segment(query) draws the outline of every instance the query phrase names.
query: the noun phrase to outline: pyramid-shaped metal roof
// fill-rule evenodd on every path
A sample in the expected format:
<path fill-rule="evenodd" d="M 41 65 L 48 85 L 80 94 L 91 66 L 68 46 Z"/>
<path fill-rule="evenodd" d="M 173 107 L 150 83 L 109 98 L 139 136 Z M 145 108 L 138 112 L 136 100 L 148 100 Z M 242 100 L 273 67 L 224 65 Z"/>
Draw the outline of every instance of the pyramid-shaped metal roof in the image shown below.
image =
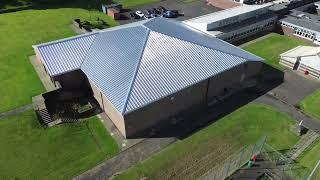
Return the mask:
<path fill-rule="evenodd" d="M 154 18 L 154 19 L 142 21 L 108 29 L 109 30 L 47 44 L 36 46 L 44 60 L 52 76 L 53 75 L 76 69 L 81 69 L 88 77 L 110 101 L 117 110 L 123 114 L 136 110 L 153 102 L 199 82 L 247 61 L 261 61 L 262 59 L 230 44 L 218 39 L 204 34 L 181 23 L 163 18 Z M 84 45 L 81 44 L 83 38 L 94 39 Z M 62 68 L 55 66 L 54 63 L 61 64 L 67 64 Z M 81 51 L 78 49 L 83 49 L 78 55 L 71 53 Z M 62 55 L 54 55 L 58 53 L 64 54 Z"/>

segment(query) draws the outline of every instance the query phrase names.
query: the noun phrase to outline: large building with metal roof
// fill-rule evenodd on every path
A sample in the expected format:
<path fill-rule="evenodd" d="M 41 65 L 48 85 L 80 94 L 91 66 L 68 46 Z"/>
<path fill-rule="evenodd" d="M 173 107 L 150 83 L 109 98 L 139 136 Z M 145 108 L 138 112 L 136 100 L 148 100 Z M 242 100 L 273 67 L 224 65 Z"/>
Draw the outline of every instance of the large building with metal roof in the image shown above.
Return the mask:
<path fill-rule="evenodd" d="M 131 137 L 155 126 L 161 122 L 172 119 L 177 119 L 184 111 L 196 107 L 204 106 L 222 99 L 236 90 L 240 89 L 257 80 L 263 63 L 263 59 L 221 40 L 205 34 L 182 23 L 162 18 L 155 18 L 112 28 L 106 30 L 47 43 L 34 46 L 37 57 L 46 70 L 52 81 L 59 81 L 62 88 L 73 88 L 84 84 L 89 86 L 92 90 L 93 95 L 108 116 L 125 137 Z"/>

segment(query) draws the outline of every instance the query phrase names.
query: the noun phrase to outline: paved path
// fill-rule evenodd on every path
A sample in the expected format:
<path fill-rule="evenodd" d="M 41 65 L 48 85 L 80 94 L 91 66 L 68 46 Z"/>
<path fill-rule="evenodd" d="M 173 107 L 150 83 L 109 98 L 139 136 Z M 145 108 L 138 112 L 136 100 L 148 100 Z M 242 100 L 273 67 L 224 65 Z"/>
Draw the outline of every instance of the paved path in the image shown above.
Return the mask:
<path fill-rule="evenodd" d="M 46 72 L 43 65 L 41 63 L 34 54 L 33 56 L 30 56 L 29 59 L 34 68 L 34 69 L 38 75 L 38 76 L 40 79 L 47 92 L 57 89 L 51 80 L 49 76 Z"/>
<path fill-rule="evenodd" d="M 24 106 L 11 110 L 6 112 L 0 113 L 0 119 L 3 119 L 10 116 L 16 115 L 29 110 L 33 109 L 33 108 L 32 104 L 29 104 Z"/>
<path fill-rule="evenodd" d="M 296 108 L 292 105 L 288 104 L 283 101 L 280 100 L 275 97 L 268 94 L 266 94 L 253 101 L 256 102 L 261 103 L 273 106 L 274 107 L 280 111 L 283 112 L 287 113 L 290 116 L 295 119 L 299 122 L 302 120 L 303 120 L 303 125 L 312 130 L 318 133 L 320 133 L 320 121 L 309 116 L 303 113 L 303 112 Z"/>
<path fill-rule="evenodd" d="M 288 103 L 293 105 L 297 104 L 307 96 L 311 94 L 315 91 L 320 88 L 320 83 L 318 80 L 308 77 L 303 77 L 306 75 L 303 75 L 297 72 L 292 71 L 292 70 L 287 69 L 283 72 L 285 72 L 284 77 L 284 82 L 277 87 L 272 90 L 276 95 Z"/>
<path fill-rule="evenodd" d="M 74 178 L 74 180 L 94 180 L 109 179 L 113 175 L 120 172 L 125 170 L 138 163 L 146 159 L 152 155 L 158 152 L 162 149 L 166 147 L 170 144 L 176 141 L 176 138 L 148 138 L 126 150 L 111 159 L 107 160 L 101 164 L 90 170 Z"/>
<path fill-rule="evenodd" d="M 239 47 L 243 48 L 251 44 L 255 43 L 264 39 L 266 39 L 274 35 L 271 33 L 269 34 L 268 34 L 253 40 L 240 45 Z"/>

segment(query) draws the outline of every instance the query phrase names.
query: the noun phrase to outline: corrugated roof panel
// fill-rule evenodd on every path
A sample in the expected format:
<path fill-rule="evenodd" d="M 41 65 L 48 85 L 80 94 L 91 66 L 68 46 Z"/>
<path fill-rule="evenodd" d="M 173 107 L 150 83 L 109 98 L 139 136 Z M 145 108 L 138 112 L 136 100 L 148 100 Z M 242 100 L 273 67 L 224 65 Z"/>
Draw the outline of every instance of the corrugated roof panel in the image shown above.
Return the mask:
<path fill-rule="evenodd" d="M 136 76 L 134 82 L 131 93 L 129 97 L 125 113 L 129 112 L 153 102 L 163 97 L 165 97 L 178 91 L 231 68 L 240 64 L 246 61 L 245 59 L 202 46 L 175 38 L 171 37 L 155 32 L 150 32 L 149 38 Z"/>
<path fill-rule="evenodd" d="M 147 21 L 144 25 L 149 28 L 150 28 L 150 30 L 154 31 L 186 41 L 192 42 L 196 44 L 221 51 L 232 55 L 239 56 L 248 60 L 262 60 L 261 58 L 253 54 L 247 52 L 239 48 L 219 39 L 208 35 L 180 22 L 164 19 L 166 18 L 153 18 L 155 19 L 151 21 Z"/>
<path fill-rule="evenodd" d="M 95 84 L 110 101 L 119 112 L 122 112 L 129 91 L 131 87 L 132 81 L 142 54 L 149 30 L 142 26 L 120 29 L 114 31 L 102 32 L 98 35 L 81 67 L 83 71 Z"/>
<path fill-rule="evenodd" d="M 273 3 L 265 3 L 267 4 L 257 5 L 248 5 L 244 4 L 240 6 L 235 7 L 228 9 L 223 10 L 212 13 L 197 17 L 187 20 L 185 20 L 185 22 L 204 23 L 211 23 L 215 22 L 229 18 L 237 16 L 250 12 L 262 9 L 273 5 Z"/>
<path fill-rule="evenodd" d="M 96 34 L 89 34 L 91 35 L 76 37 L 78 38 L 68 39 L 64 41 L 59 41 L 42 45 L 37 46 L 38 49 L 42 57 L 47 68 L 48 72 L 51 76 L 55 76 L 65 72 L 71 71 L 80 68 L 80 64 L 81 64 L 96 36 Z"/>

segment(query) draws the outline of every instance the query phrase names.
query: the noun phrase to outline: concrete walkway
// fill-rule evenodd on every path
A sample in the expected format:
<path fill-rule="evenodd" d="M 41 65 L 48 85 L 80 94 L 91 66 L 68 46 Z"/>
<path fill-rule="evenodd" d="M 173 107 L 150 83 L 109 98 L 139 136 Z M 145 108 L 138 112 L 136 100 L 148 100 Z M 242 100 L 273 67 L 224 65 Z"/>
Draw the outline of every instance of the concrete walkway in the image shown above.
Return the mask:
<path fill-rule="evenodd" d="M 128 149 L 144 140 L 143 138 L 135 139 L 127 139 L 122 135 L 118 129 L 107 115 L 103 112 L 97 116 L 101 121 L 110 134 L 116 141 L 121 148 L 121 151 Z"/>
<path fill-rule="evenodd" d="M 2 119 L 7 118 L 7 117 L 16 115 L 32 109 L 33 109 L 33 108 L 32 104 L 27 104 L 29 105 L 22 106 L 12 110 L 6 112 L 0 113 L 0 119 Z"/>
<path fill-rule="evenodd" d="M 176 141 L 176 138 L 148 138 L 135 145 L 119 154 L 111 159 L 107 160 L 101 164 L 94 168 L 72 179 L 75 180 L 95 180 L 108 179 L 113 176 L 113 175 L 125 170 L 142 161 L 143 161 L 152 155 L 158 152 L 172 143 Z"/>
<path fill-rule="evenodd" d="M 57 89 L 52 82 L 49 76 L 46 72 L 43 66 L 40 62 L 35 55 L 31 56 L 30 55 L 29 59 L 40 79 L 47 92 L 50 91 Z"/>
<path fill-rule="evenodd" d="M 268 94 L 267 94 L 265 95 L 264 95 L 255 100 L 255 101 L 253 102 L 266 104 L 272 106 L 282 112 L 284 112 L 286 113 L 293 118 L 299 123 L 299 122 L 303 121 L 303 125 L 309 129 L 311 129 L 317 133 L 319 134 L 320 132 L 320 121 L 309 116 L 305 114 L 300 110 L 296 108 L 292 105 L 288 104 L 273 96 Z"/>

